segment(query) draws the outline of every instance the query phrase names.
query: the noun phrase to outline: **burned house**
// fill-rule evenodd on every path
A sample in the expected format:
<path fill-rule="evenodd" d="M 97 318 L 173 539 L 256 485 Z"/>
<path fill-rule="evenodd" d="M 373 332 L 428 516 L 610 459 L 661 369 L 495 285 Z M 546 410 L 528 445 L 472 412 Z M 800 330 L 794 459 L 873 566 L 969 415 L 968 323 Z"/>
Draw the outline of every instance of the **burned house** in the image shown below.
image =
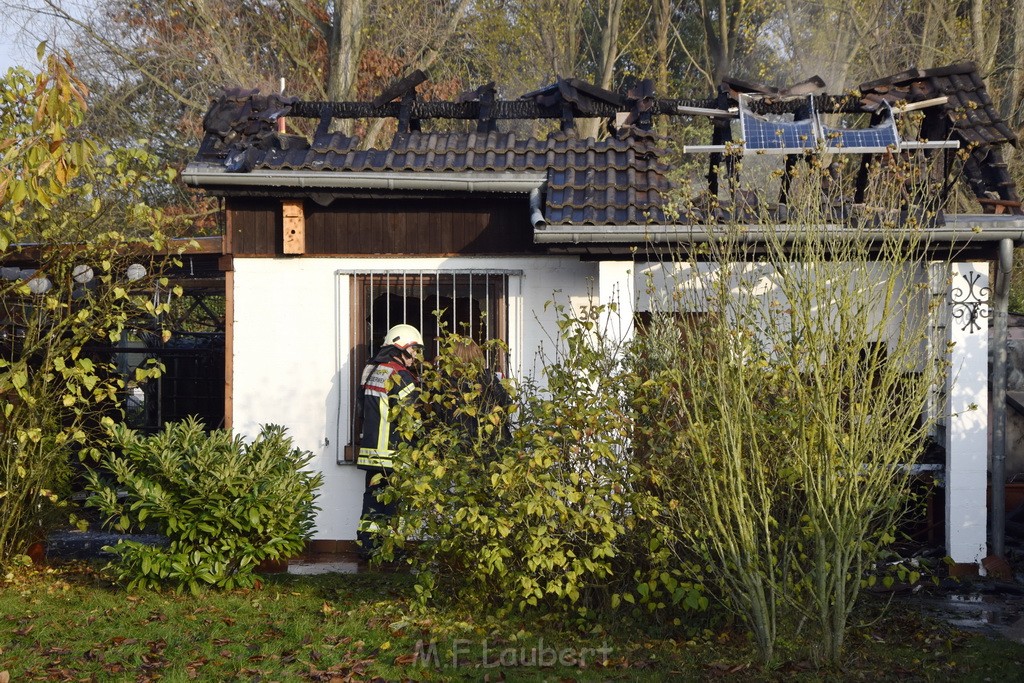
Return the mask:
<path fill-rule="evenodd" d="M 577 306 L 618 302 L 622 337 L 633 334 L 631 321 L 651 305 L 641 292 L 670 252 L 714 239 L 725 223 L 743 222 L 754 242 L 764 221 L 785 224 L 789 187 L 782 181 L 769 202 L 740 195 L 735 180 L 736 158 L 769 157 L 788 169 L 816 154 L 849 155 L 859 167 L 849 207 L 864 203 L 872 162 L 897 154 L 916 154 L 931 161 L 942 193 L 956 190 L 943 179 L 962 176 L 973 210 L 929 217 L 930 242 L 957 256 L 944 273 L 916 273 L 945 304 L 935 328 L 955 370 L 943 409 L 946 545 L 955 562 L 976 566 L 987 555 L 986 492 L 988 461 L 988 326 L 978 324 L 1004 296 L 1013 247 L 1024 241 L 1024 216 L 1000 149 L 1017 141 L 997 115 L 973 64 L 912 71 L 862 84 L 855 95 L 828 95 L 816 78 L 784 90 L 733 80 L 724 81 L 717 96 L 700 100 L 664 99 L 643 82 L 618 94 L 570 78 L 512 100 L 498 99 L 492 83 L 451 102 L 428 102 L 417 98 L 418 72 L 369 102 L 311 102 L 250 91 L 230 91 L 211 104 L 201 147 L 183 175 L 187 183 L 222 198 L 227 289 L 226 425 L 251 437 L 264 422 L 286 425 L 298 446 L 313 451 L 324 480 L 314 545 L 323 550 L 344 548 L 354 539 L 364 480 L 353 464 L 355 382 L 361 368 L 391 323 L 409 322 L 422 328 L 429 345 L 439 332 L 434 310 L 443 310 L 448 329 L 467 329 L 478 339 L 500 338 L 509 345 L 508 372 L 519 377 L 534 374 L 537 349 L 549 343 L 555 320 L 551 300 Z M 680 208 L 665 145 L 699 162 L 701 198 Z M 393 121 L 394 133 L 377 145 L 341 131 L 341 121 L 376 118 Z M 665 140 L 657 135 L 657 121 L 678 116 L 697 121 L 707 140 Z M 581 121 L 600 119 L 599 137 L 581 137 Z M 836 226 L 853 218 L 839 210 Z M 914 115 L 912 133 L 900 121 Z M 847 128 L 842 116 L 863 122 Z"/>

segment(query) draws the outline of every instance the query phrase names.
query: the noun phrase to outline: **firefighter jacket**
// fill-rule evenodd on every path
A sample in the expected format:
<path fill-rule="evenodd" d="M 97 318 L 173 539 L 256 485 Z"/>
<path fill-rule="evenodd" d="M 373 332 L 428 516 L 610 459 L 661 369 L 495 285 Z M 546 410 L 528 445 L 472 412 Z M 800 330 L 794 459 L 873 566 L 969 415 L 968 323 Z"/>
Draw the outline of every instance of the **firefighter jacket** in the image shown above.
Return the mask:
<path fill-rule="evenodd" d="M 363 422 L 356 465 L 361 469 L 377 472 L 390 472 L 393 468 L 393 457 L 400 439 L 390 420 L 391 410 L 399 404 L 411 401 L 417 389 L 417 380 L 414 374 L 395 357 L 402 351 L 393 347 L 385 347 L 368 364 L 363 371 L 360 388 Z"/>

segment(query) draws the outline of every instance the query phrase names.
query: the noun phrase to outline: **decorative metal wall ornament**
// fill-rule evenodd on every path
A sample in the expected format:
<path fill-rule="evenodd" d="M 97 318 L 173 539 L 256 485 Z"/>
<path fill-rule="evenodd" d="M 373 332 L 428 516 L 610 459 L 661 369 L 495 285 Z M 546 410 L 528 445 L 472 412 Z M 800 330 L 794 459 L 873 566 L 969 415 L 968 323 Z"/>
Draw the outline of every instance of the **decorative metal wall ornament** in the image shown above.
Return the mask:
<path fill-rule="evenodd" d="M 967 283 L 966 288 L 954 286 L 951 291 L 952 319 L 961 322 L 961 330 L 966 332 L 973 333 L 981 330 L 981 319 L 989 318 L 989 309 L 987 305 L 991 289 L 987 286 L 979 286 L 978 283 L 982 275 L 972 270 L 962 276 Z"/>

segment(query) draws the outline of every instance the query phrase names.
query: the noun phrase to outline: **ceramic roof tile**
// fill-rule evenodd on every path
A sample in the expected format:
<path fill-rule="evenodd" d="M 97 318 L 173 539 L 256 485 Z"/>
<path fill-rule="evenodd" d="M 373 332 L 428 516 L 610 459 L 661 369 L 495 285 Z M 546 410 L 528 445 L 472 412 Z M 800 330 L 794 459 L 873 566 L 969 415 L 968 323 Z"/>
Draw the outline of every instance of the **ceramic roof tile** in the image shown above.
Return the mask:
<path fill-rule="evenodd" d="M 514 172 L 546 171 L 548 175 L 547 210 L 545 214 L 551 224 L 634 224 L 648 221 L 650 215 L 664 216 L 659 207 L 671 185 L 665 176 L 666 166 L 658 161 L 659 151 L 648 138 L 612 138 L 602 141 L 569 137 L 559 132 L 546 138 L 516 138 L 513 134 L 491 133 L 424 133 L 414 132 L 395 134 L 388 148 L 361 150 L 357 148 L 358 139 L 337 133 L 315 135 L 311 144 L 292 143 L 289 149 L 246 150 L 244 160 L 247 169 L 331 172 Z"/>
<path fill-rule="evenodd" d="M 912 101 L 938 95 L 944 95 L 950 99 L 943 107 L 953 125 L 954 133 L 967 142 L 984 142 L 990 144 L 1008 142 L 1015 145 L 1017 139 L 996 112 L 983 80 L 973 63 L 967 62 L 933 69 L 912 70 L 863 84 L 859 88 L 865 96 L 876 95 L 892 101 L 898 88 L 907 86 Z M 930 88 L 924 89 L 926 84 L 930 84 Z"/>

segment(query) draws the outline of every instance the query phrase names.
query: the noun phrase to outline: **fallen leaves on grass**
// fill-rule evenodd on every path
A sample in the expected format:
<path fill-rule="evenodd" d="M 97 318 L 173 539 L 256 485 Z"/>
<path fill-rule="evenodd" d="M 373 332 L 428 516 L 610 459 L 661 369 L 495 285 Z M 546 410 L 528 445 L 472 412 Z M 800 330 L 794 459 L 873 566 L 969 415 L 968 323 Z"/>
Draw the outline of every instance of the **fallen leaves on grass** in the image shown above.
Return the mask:
<path fill-rule="evenodd" d="M 323 642 L 330 647 L 335 648 L 347 645 L 352 642 L 352 636 L 336 636 L 330 635 L 323 638 Z"/>
<path fill-rule="evenodd" d="M 128 646 L 136 644 L 138 641 L 138 639 L 121 636 L 116 636 L 110 639 L 111 645 L 118 646 Z"/>
<path fill-rule="evenodd" d="M 331 666 L 324 670 L 310 669 L 306 675 L 309 680 L 328 683 L 346 683 L 365 680 L 368 668 L 377 662 L 374 658 L 357 660 L 350 659 Z M 385 680 L 376 678 L 370 680 Z"/>
<path fill-rule="evenodd" d="M 736 663 L 714 662 L 707 666 L 709 672 L 714 676 L 720 676 L 733 675 L 746 670 L 750 667 L 750 663 Z"/>

